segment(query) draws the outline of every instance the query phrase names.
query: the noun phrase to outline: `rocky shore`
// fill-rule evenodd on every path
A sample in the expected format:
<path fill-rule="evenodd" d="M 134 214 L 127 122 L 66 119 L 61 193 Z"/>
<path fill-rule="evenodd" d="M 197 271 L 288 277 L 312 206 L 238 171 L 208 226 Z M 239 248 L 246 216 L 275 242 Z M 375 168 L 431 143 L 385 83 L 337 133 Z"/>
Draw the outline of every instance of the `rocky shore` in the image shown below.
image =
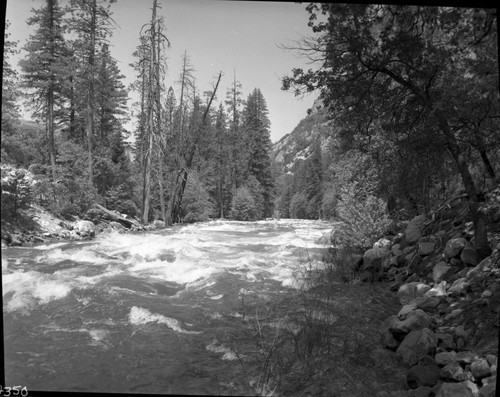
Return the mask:
<path fill-rule="evenodd" d="M 391 281 L 391 290 L 396 293 L 401 306 L 399 312 L 392 315 L 384 321 L 380 330 L 381 340 L 384 347 L 379 353 L 383 356 L 392 355 L 408 368 L 407 377 L 408 395 L 417 397 L 494 397 L 496 393 L 500 302 L 500 233 L 493 233 L 488 236 L 494 252 L 480 262 L 471 243 L 474 235 L 470 223 L 455 225 L 451 223 L 434 233 L 426 233 L 426 220 L 424 216 L 417 216 L 409 222 L 404 233 L 380 240 L 363 255 L 361 271 L 365 273 L 365 278 L 385 279 Z"/>

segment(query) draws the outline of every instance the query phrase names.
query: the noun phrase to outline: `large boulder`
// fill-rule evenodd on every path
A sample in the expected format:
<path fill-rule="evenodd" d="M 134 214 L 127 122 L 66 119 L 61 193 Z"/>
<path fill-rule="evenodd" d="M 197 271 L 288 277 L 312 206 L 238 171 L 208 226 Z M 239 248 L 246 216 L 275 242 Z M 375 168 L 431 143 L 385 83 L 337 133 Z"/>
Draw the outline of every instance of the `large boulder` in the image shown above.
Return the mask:
<path fill-rule="evenodd" d="M 389 263 L 390 255 L 390 251 L 386 248 L 376 247 L 368 250 L 364 253 L 363 258 L 363 265 L 362 269 L 370 272 L 374 274 L 379 274 Z"/>
<path fill-rule="evenodd" d="M 448 381 L 456 382 L 465 381 L 467 377 L 461 365 L 456 361 L 451 361 L 450 363 L 445 365 L 440 372 L 440 376 L 443 380 Z"/>
<path fill-rule="evenodd" d="M 446 274 L 451 268 L 451 266 L 447 264 L 448 263 L 442 261 L 442 262 L 437 263 L 433 268 L 432 272 L 432 276 L 433 280 L 435 283 L 441 281 Z"/>
<path fill-rule="evenodd" d="M 449 240 L 446 245 L 444 251 L 444 255 L 448 258 L 453 258 L 458 256 L 466 245 L 467 245 L 467 241 L 463 238 L 456 238 Z"/>
<path fill-rule="evenodd" d="M 418 363 L 421 359 L 430 354 L 433 353 L 437 346 L 437 337 L 429 328 L 423 328 L 423 329 L 412 331 L 407 335 L 399 347 L 396 352 L 397 357 L 405 364 L 410 367 Z"/>
<path fill-rule="evenodd" d="M 464 277 L 458 279 L 454 281 L 450 288 L 448 289 L 448 293 L 451 295 L 458 296 L 462 295 L 466 293 L 470 286 L 469 282 L 466 281 L 468 280 Z"/>
<path fill-rule="evenodd" d="M 411 220 L 407 226 L 405 232 L 405 238 L 408 243 L 413 244 L 417 242 L 421 238 L 423 229 L 424 229 L 426 219 L 425 215 L 418 215 Z"/>
<path fill-rule="evenodd" d="M 441 352 L 436 354 L 434 358 L 436 362 L 437 365 L 441 366 L 445 366 L 451 363 L 455 359 L 456 353 L 455 351 L 451 351 L 447 352 Z"/>
<path fill-rule="evenodd" d="M 461 383 L 443 383 L 440 388 L 435 397 L 474 397 L 472 391 L 468 387 Z"/>
<path fill-rule="evenodd" d="M 407 374 L 407 384 L 412 390 L 421 386 L 426 386 L 431 387 L 437 384 L 439 377 L 439 367 L 435 364 L 425 364 L 421 363 L 412 367 Z"/>
<path fill-rule="evenodd" d="M 479 393 L 479 397 L 495 397 L 496 395 L 496 387 L 495 383 L 489 383 L 480 389 Z"/>
<path fill-rule="evenodd" d="M 446 281 L 442 281 L 441 283 L 434 285 L 430 290 L 426 291 L 424 295 L 430 297 L 434 297 L 447 296 L 447 287 L 448 285 Z"/>
<path fill-rule="evenodd" d="M 74 230 L 79 232 L 82 234 L 86 234 L 92 237 L 96 236 L 95 235 L 95 225 L 92 221 L 84 220 L 78 220 L 74 226 Z"/>
<path fill-rule="evenodd" d="M 420 309 L 417 309 L 409 312 L 404 320 L 394 321 L 391 325 L 390 330 L 396 338 L 399 336 L 403 335 L 415 330 L 426 328 L 430 328 L 432 323 L 432 319 L 427 313 Z"/>
<path fill-rule="evenodd" d="M 491 375 L 491 371 L 488 362 L 485 358 L 480 358 L 476 360 L 470 365 L 470 369 L 473 375 L 476 379 L 481 379 L 487 377 Z"/>
<path fill-rule="evenodd" d="M 463 263 L 470 266 L 476 266 L 478 263 L 477 256 L 477 252 L 475 248 L 470 245 L 466 245 L 462 250 L 460 254 L 460 258 Z"/>
<path fill-rule="evenodd" d="M 415 281 L 401 285 L 399 288 L 397 295 L 400 303 L 404 305 L 409 303 L 414 299 L 424 295 L 428 291 L 432 288 L 424 283 Z"/>
<path fill-rule="evenodd" d="M 427 256 L 433 254 L 435 249 L 435 243 L 431 242 L 421 242 L 419 245 L 419 247 L 418 254 L 422 256 Z"/>

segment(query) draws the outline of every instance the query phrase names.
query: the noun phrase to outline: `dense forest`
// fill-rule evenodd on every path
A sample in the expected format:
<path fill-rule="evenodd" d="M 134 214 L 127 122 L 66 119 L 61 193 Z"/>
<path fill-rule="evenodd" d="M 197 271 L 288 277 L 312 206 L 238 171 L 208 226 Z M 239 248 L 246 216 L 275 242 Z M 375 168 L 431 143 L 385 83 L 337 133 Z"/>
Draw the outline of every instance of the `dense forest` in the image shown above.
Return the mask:
<path fill-rule="evenodd" d="M 485 194 L 498 185 L 498 170 L 500 163 L 498 52 L 496 11 L 478 8 L 453 8 L 311 3 L 305 7 L 309 14 L 309 24 L 316 36 L 312 39 L 305 39 L 294 46 L 297 51 L 310 58 L 317 68 L 306 70 L 295 68 L 290 75 L 283 78 L 283 89 L 293 91 L 298 95 L 308 92 L 320 91 L 320 105 L 275 147 L 275 172 L 278 176 L 276 205 L 284 216 L 304 218 L 338 218 L 350 226 L 350 245 L 370 246 L 359 239 L 380 235 L 397 218 L 406 219 L 417 214 L 434 214 L 453 200 L 463 198 L 467 201 L 469 214 L 476 231 L 476 248 L 485 255 L 489 252 L 486 235 L 487 223 L 496 221 L 481 207 Z"/>
<path fill-rule="evenodd" d="M 84 216 L 96 204 L 142 220 L 144 225 L 159 219 L 166 223 L 203 221 L 213 217 L 253 220 L 270 216 L 272 212 L 273 186 L 270 155 L 271 145 L 267 105 L 260 89 L 256 87 L 245 99 L 235 71 L 225 98 L 215 106 L 217 96 L 224 96 L 221 85 L 222 70 L 210 91 L 201 91 L 197 85 L 188 54 L 184 53 L 182 70 L 173 86 L 166 86 L 168 40 L 163 18 L 159 15 L 157 1 L 153 3 L 151 20 L 145 22 L 134 51 L 136 80 L 132 87 L 125 87 L 118 63 L 110 53 L 108 39 L 113 33 L 112 0 L 73 0 L 64 8 L 55 0 L 48 0 L 38 9 L 34 9 L 27 22 L 35 31 L 24 46 L 27 56 L 19 64 L 19 71 L 8 60 L 17 50 L 17 43 L 9 40 L 8 21 L 6 25 L 3 66 L 1 162 L 30 170 L 36 180 L 28 183 L 20 176 L 16 181 L 2 181 L 2 215 L 15 219 L 21 209 L 34 202 L 65 218 Z M 135 126 L 133 143 L 128 143 L 124 123 L 132 118 Z M 36 123 L 20 119 L 19 101 L 29 109 Z M 131 90 L 139 97 L 130 115 L 126 104 Z"/>
<path fill-rule="evenodd" d="M 343 237 L 349 244 L 366 247 L 397 219 L 406 219 L 417 214 L 432 214 L 455 198 L 465 199 L 476 231 L 476 247 L 486 255 L 489 251 L 486 232 L 491 218 L 481 205 L 484 195 L 497 185 L 500 154 L 497 29 L 495 9 L 310 3 L 306 6 L 313 35 L 290 47 L 311 60 L 316 67 L 306 70 L 295 68 L 282 79 L 282 88 L 297 93 L 320 92 L 320 100 L 294 131 L 272 147 L 267 105 L 260 89 L 256 87 L 245 99 L 235 71 L 222 99 L 221 72 L 206 92 L 198 88 L 188 53 L 184 53 L 182 71 L 172 86 L 165 86 L 169 40 L 155 0 L 151 16 L 137 38 L 134 67 L 137 81 L 126 88 L 117 61 L 110 54 L 107 39 L 113 34 L 112 0 L 71 0 L 68 7 L 61 7 L 57 0 L 48 0 L 26 21 L 36 29 L 23 48 L 29 55 L 19 63 L 19 74 L 8 58 L 18 50 L 15 42 L 9 41 L 8 24 L 5 35 L 2 96 L 2 162 L 29 169 L 37 180 L 31 185 L 2 183 L 2 209 L 13 218 L 22 207 L 35 202 L 64 217 L 83 216 L 95 203 L 148 223 L 161 219 L 167 224 L 222 218 L 253 220 L 274 216 L 345 221 Z M 18 104 L 21 99 L 32 112 L 35 123 L 20 120 Z M 133 141 L 126 141 L 124 123 L 131 118 L 135 125 Z M 130 90 L 139 97 L 131 113 L 126 104 Z"/>

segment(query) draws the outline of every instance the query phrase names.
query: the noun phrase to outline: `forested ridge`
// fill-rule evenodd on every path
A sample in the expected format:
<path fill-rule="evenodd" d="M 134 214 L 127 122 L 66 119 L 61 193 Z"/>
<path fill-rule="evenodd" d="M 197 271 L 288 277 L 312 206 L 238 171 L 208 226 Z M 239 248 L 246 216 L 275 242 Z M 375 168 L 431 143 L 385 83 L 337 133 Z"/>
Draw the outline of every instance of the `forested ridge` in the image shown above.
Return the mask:
<path fill-rule="evenodd" d="M 245 99 L 236 71 L 220 72 L 213 82 L 203 82 L 209 89 L 204 91 L 199 87 L 187 49 L 182 58 L 182 69 L 179 76 L 168 76 L 168 51 L 170 44 L 159 5 L 153 1 L 150 21 L 144 21 L 133 55 L 136 81 L 126 88 L 118 64 L 109 51 L 109 40 L 116 26 L 113 20 L 113 0 L 73 0 L 63 6 L 56 0 L 47 0 L 26 19 L 34 31 L 25 44 L 9 41 L 9 22 L 6 23 L 3 67 L 2 104 L 2 163 L 30 170 L 34 180 L 27 182 L 22 172 L 8 179 L 6 168 L 2 176 L 2 217 L 16 220 L 20 211 L 33 203 L 69 220 L 79 216 L 90 220 L 99 206 L 140 220 L 145 225 L 159 219 L 167 224 L 201 221 L 219 217 L 246 220 L 262 219 L 271 215 L 274 185 L 270 166 L 270 125 L 266 101 L 260 89 L 255 87 Z M 28 55 L 16 65 L 11 65 L 9 58 L 18 51 L 21 44 Z M 21 120 L 19 104 L 31 112 L 33 122 Z M 131 140 L 124 127 L 127 121 L 132 121 L 134 128 Z M 133 93 L 138 100 L 128 109 L 127 100 Z"/>
<path fill-rule="evenodd" d="M 145 225 L 159 219 L 167 224 L 222 218 L 256 220 L 272 216 L 343 221 L 344 227 L 338 241 L 365 249 L 384 231 L 397 228 L 397 222 L 421 213 L 433 218 L 453 198 L 465 201 L 476 230 L 477 248 L 485 257 L 490 251 L 486 231 L 497 218 L 481 204 L 497 186 L 500 152 L 498 84 L 497 24 L 495 11 L 488 9 L 310 3 L 305 6 L 313 35 L 288 48 L 308 57 L 315 67 L 308 70 L 296 68 L 282 78 L 282 89 L 297 93 L 320 92 L 320 98 L 296 128 L 272 147 L 267 105 L 261 90 L 255 87 L 245 99 L 236 71 L 222 71 L 200 89 L 187 50 L 183 55 L 180 75 L 168 75 L 169 34 L 156 0 L 152 5 L 151 20 L 145 21 L 134 49 L 136 81 L 126 88 L 117 61 L 110 54 L 108 40 L 116 27 L 112 18 L 113 2 L 72 0 L 64 7 L 56 0 L 48 0 L 27 19 L 35 32 L 25 44 L 11 42 L 6 25 L 2 95 L 2 162 L 31 170 L 35 180 L 27 185 L 21 176 L 2 183 L 3 215 L 15 219 L 21 209 L 34 202 L 63 217 L 91 217 L 96 205 L 139 219 Z M 16 68 L 8 62 L 21 44 L 28 54 Z M 30 110 L 36 123 L 21 121 L 18 103 Z M 134 122 L 133 140 L 128 138 L 124 126 L 127 121 Z M 130 111 L 126 102 L 131 94 L 137 99 Z"/>

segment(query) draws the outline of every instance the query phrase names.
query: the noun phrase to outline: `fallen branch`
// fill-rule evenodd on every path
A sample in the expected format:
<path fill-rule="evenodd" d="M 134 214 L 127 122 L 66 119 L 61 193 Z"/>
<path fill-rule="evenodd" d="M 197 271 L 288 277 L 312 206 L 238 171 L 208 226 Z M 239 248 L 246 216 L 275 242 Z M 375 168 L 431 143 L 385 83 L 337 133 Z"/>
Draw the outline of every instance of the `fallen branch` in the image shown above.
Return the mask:
<path fill-rule="evenodd" d="M 121 216 L 116 214 L 115 212 L 111 211 L 100 205 L 94 202 L 94 206 L 108 215 L 111 220 L 118 222 L 128 228 L 132 228 L 135 224 L 134 222 Z"/>

